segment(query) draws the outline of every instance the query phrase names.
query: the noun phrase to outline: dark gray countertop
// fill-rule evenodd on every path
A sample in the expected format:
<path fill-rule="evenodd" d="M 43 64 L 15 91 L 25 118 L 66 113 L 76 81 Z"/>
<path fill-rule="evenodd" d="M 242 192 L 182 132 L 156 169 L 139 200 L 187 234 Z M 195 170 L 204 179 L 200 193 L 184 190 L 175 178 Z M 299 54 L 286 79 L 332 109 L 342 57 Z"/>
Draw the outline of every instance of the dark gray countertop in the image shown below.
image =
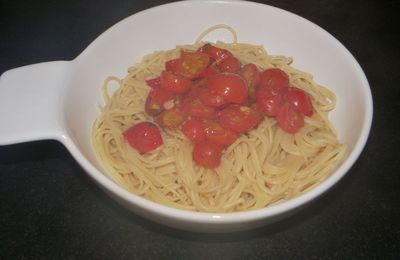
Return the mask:
<path fill-rule="evenodd" d="M 0 147 L 0 259 L 142 259 L 170 258 L 175 259 L 300 259 L 334 259 L 338 258 L 377 259 L 394 259 L 400 257 L 400 172 L 398 150 L 400 145 L 399 108 L 400 70 L 399 31 L 399 2 L 387 0 L 377 1 L 314 0 L 296 1 L 261 1 L 267 4 L 282 8 L 302 16 L 321 26 L 344 44 L 360 63 L 370 81 L 374 102 L 374 118 L 370 137 L 362 155 L 343 180 L 325 195 L 300 212 L 274 225 L 236 234 L 212 235 L 183 232 L 155 224 L 135 215 L 118 205 L 94 184 L 62 145 L 54 141 L 43 141 Z M 89 0 L 83 1 L 75 0 L 43 1 L 0 0 L 0 73 L 12 68 L 45 61 L 73 59 L 102 32 L 120 20 L 139 11 L 168 1 Z"/>

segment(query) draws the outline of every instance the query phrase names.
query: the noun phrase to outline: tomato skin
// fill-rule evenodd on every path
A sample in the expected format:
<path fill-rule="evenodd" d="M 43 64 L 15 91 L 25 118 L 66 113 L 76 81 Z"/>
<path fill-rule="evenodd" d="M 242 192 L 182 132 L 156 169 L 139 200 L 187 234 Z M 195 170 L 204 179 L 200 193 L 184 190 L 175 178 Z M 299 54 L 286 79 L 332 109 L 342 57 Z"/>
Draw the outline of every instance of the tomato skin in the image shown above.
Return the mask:
<path fill-rule="evenodd" d="M 178 58 L 176 59 L 172 59 L 165 62 L 165 70 L 173 72 L 176 72 L 177 70 L 178 64 L 180 63 L 180 59 Z"/>
<path fill-rule="evenodd" d="M 146 84 L 151 88 L 154 89 L 158 89 L 162 88 L 161 77 L 159 77 L 161 76 L 150 79 L 146 80 Z"/>
<path fill-rule="evenodd" d="M 129 128 L 123 132 L 123 136 L 126 142 L 132 147 L 137 150 L 141 153 L 145 153 L 153 150 L 157 148 L 163 144 L 163 141 L 160 132 L 158 128 L 155 124 L 148 122 L 141 122 Z"/>
<path fill-rule="evenodd" d="M 240 72 L 240 74 L 246 82 L 248 86 L 249 96 L 254 99 L 255 95 L 256 88 L 257 88 L 261 81 L 261 73 L 258 69 L 256 65 L 252 63 L 247 63 L 249 64 L 244 65 Z"/>
<path fill-rule="evenodd" d="M 210 65 L 204 70 L 203 71 L 199 76 L 199 77 L 204 79 L 207 78 L 211 77 L 221 72 L 220 70 L 215 63 L 213 63 Z"/>
<path fill-rule="evenodd" d="M 176 128 L 184 122 L 186 118 L 185 114 L 179 109 L 175 107 L 173 107 L 173 108 L 165 110 L 159 114 L 156 118 L 156 122 L 162 127 L 170 129 L 172 129 Z"/>
<path fill-rule="evenodd" d="M 189 115 L 193 117 L 204 118 L 211 118 L 215 117 L 217 113 L 215 109 L 215 108 L 206 105 L 201 101 L 199 97 L 188 97 L 183 100 L 182 105 L 182 110 Z"/>
<path fill-rule="evenodd" d="M 273 94 L 277 94 L 284 91 L 289 88 L 289 78 L 287 74 L 284 71 L 277 68 L 273 68 L 271 69 L 267 69 L 261 73 L 260 80 L 260 86 L 262 87 L 266 87 L 270 88 Z"/>
<path fill-rule="evenodd" d="M 294 110 L 300 112 L 306 116 L 310 116 L 309 117 L 313 115 L 313 108 L 309 95 L 304 91 L 298 88 L 294 87 L 290 87 L 287 92 L 286 95 L 287 102 L 292 106 Z"/>
<path fill-rule="evenodd" d="M 228 103 L 222 96 L 222 95 L 217 94 L 216 91 L 208 89 L 209 88 L 204 88 L 200 91 L 199 96 L 201 102 L 207 106 L 219 108 L 220 107 L 222 107 L 228 104 Z"/>
<path fill-rule="evenodd" d="M 279 112 L 285 102 L 284 96 L 285 95 L 280 93 L 274 94 L 271 88 L 265 87 L 259 87 L 256 91 L 255 96 L 256 104 L 260 111 L 264 113 L 268 116 L 276 116 Z"/>
<path fill-rule="evenodd" d="M 182 51 L 181 53 L 180 60 L 177 65 L 176 72 L 180 75 L 185 77 L 189 79 L 194 79 L 198 77 L 208 66 L 210 62 L 210 58 L 207 54 L 199 52 L 188 52 Z"/>
<path fill-rule="evenodd" d="M 252 129 L 258 125 L 261 121 L 261 115 L 257 110 L 247 106 L 235 105 L 230 105 L 222 110 L 219 115 L 219 122 L 222 127 L 226 129 L 234 131 L 238 133 L 244 133 Z"/>
<path fill-rule="evenodd" d="M 239 134 L 235 132 L 228 129 L 223 128 L 217 121 L 211 120 L 205 120 L 204 122 L 203 120 L 204 126 L 204 130 L 207 140 L 212 141 L 210 142 L 218 143 L 222 145 L 227 146 L 233 143 L 239 138 Z"/>
<path fill-rule="evenodd" d="M 220 164 L 222 154 L 223 146 L 217 143 L 212 142 L 208 141 L 205 141 L 201 142 L 195 143 L 192 156 L 194 161 L 197 165 L 205 167 L 211 169 L 218 167 Z"/>
<path fill-rule="evenodd" d="M 193 118 L 190 119 L 185 121 L 182 126 L 182 131 L 185 135 L 187 137 L 192 141 L 195 143 L 205 141 L 206 139 L 203 122 L 197 119 Z"/>
<path fill-rule="evenodd" d="M 197 51 L 201 53 L 205 53 L 209 55 L 211 58 L 217 62 L 218 62 L 234 55 L 229 51 L 228 50 L 216 47 L 208 43 L 198 49 Z"/>
<path fill-rule="evenodd" d="M 233 57 L 228 57 L 224 59 L 217 63 L 219 69 L 223 72 L 229 72 L 234 73 L 240 70 L 241 66 L 241 64 L 239 60 L 236 57 L 232 56 Z"/>
<path fill-rule="evenodd" d="M 181 94 L 185 93 L 191 89 L 192 85 L 192 81 L 182 76 L 173 74 L 172 72 L 164 70 L 161 74 L 161 82 L 164 89 L 177 94 Z"/>
<path fill-rule="evenodd" d="M 230 103 L 235 103 L 239 104 L 244 102 L 248 96 L 248 89 L 247 85 L 245 81 L 242 77 L 237 74 L 231 73 L 220 73 L 208 79 L 206 88 L 210 90 L 215 92 L 216 95 L 222 97 L 226 101 Z"/>
<path fill-rule="evenodd" d="M 175 94 L 162 88 L 158 88 L 160 89 L 151 89 L 146 99 L 145 104 L 145 111 L 148 115 L 152 116 L 156 116 L 164 110 L 164 106 L 163 108 L 164 103 L 175 98 Z"/>
<path fill-rule="evenodd" d="M 282 129 L 283 130 L 288 133 L 293 134 L 297 133 L 304 125 L 304 115 L 299 112 L 295 111 L 289 103 L 285 103 L 284 105 L 276 117 L 278 124 Z"/>

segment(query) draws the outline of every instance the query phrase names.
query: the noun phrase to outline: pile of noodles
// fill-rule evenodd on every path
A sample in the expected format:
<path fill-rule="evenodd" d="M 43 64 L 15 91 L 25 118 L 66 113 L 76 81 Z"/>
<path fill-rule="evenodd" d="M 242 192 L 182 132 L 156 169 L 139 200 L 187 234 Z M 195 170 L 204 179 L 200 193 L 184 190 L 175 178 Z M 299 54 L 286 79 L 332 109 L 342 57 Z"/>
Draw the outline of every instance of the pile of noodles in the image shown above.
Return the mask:
<path fill-rule="evenodd" d="M 128 69 L 128 75 L 122 79 L 111 76 L 105 80 L 102 92 L 105 102 L 100 114 L 93 125 L 92 140 L 95 151 L 106 171 L 113 180 L 129 191 L 161 204 L 187 210 L 207 212 L 231 212 L 262 208 L 279 201 L 293 198 L 311 189 L 328 177 L 343 156 L 345 148 L 338 140 L 334 129 L 328 119 L 328 112 L 335 108 L 335 94 L 314 82 L 311 75 L 295 69 L 290 66 L 292 59 L 287 57 L 269 55 L 263 47 L 247 44 L 237 43 L 235 32 L 228 26 L 217 26 L 211 28 L 201 35 L 194 45 L 178 46 L 172 50 L 155 52 L 144 57 L 141 62 Z M 180 49 L 195 50 L 205 43 L 200 41 L 206 33 L 222 27 L 231 30 L 235 41 L 229 44 L 220 42 L 214 43 L 215 46 L 229 50 L 244 64 L 253 62 L 261 70 L 268 68 L 280 68 L 289 75 L 290 84 L 302 89 L 311 96 L 314 112 L 313 117 L 305 117 L 305 125 L 297 134 L 286 134 L 278 125 L 274 118 L 265 117 L 258 127 L 244 134 L 223 152 L 221 164 L 217 169 L 208 169 L 197 166 L 192 159 L 192 143 L 180 131 L 162 130 L 164 144 L 152 152 L 141 154 L 131 147 L 124 141 L 122 133 L 134 124 L 144 121 L 154 121 L 144 110 L 144 104 L 150 88 L 146 85 L 145 80 L 159 75 L 164 68 L 165 61 L 179 57 Z M 108 86 L 116 81 L 120 87 L 109 97 Z"/>

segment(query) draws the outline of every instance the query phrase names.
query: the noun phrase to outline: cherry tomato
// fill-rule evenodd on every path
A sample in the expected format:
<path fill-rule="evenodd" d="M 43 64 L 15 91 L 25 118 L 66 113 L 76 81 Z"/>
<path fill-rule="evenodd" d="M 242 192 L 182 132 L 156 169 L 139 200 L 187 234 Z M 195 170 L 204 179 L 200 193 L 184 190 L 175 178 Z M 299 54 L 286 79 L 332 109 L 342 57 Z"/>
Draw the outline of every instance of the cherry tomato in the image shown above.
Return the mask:
<path fill-rule="evenodd" d="M 240 72 L 240 74 L 246 82 L 248 86 L 249 96 L 253 98 L 254 98 L 255 94 L 255 91 L 261 80 L 261 74 L 256 65 L 252 63 L 247 63 L 249 64 L 244 65 Z"/>
<path fill-rule="evenodd" d="M 220 48 L 214 46 L 208 43 L 199 48 L 198 52 L 204 53 L 208 54 L 211 58 L 217 62 L 218 62 L 229 57 L 232 57 L 233 55 L 230 51 Z"/>
<path fill-rule="evenodd" d="M 273 93 L 271 88 L 260 86 L 256 91 L 255 96 L 256 104 L 260 111 L 264 113 L 268 116 L 275 116 L 277 115 L 284 104 L 285 103 L 284 96 L 278 92 L 277 95 Z"/>
<path fill-rule="evenodd" d="M 182 94 L 190 90 L 192 86 L 192 81 L 182 76 L 173 74 L 172 72 L 164 70 L 161 75 L 161 82 L 163 87 L 167 90 L 177 94 Z"/>
<path fill-rule="evenodd" d="M 158 89 L 162 88 L 161 79 L 161 77 L 157 77 L 150 79 L 146 80 L 146 84 L 153 89 Z"/>
<path fill-rule="evenodd" d="M 231 144 L 236 141 L 239 137 L 239 135 L 235 132 L 228 129 L 223 128 L 217 121 L 211 120 L 206 120 L 202 122 L 204 123 L 204 129 L 207 140 L 226 146 Z"/>
<path fill-rule="evenodd" d="M 208 79 L 207 86 L 206 86 L 209 90 L 214 91 L 216 95 L 221 97 L 227 102 L 240 104 L 246 100 L 248 96 L 248 88 L 246 83 L 244 79 L 240 76 L 236 74 L 230 73 L 220 73 Z"/>
<path fill-rule="evenodd" d="M 163 144 L 163 141 L 160 132 L 158 128 L 155 124 L 148 122 L 141 122 L 129 128 L 124 132 L 123 131 L 123 136 L 125 140 L 129 145 L 137 150 L 141 153 L 145 153 L 153 150 L 157 148 Z"/>
<path fill-rule="evenodd" d="M 179 109 L 175 107 L 172 108 L 164 111 L 160 114 L 157 116 L 156 121 L 162 127 L 171 129 L 176 128 L 180 125 L 185 121 L 185 114 Z"/>
<path fill-rule="evenodd" d="M 279 92 L 285 91 L 289 86 L 289 80 L 288 76 L 284 71 L 277 68 L 271 68 L 273 69 L 268 69 L 262 72 L 261 75 L 260 82 L 260 86 L 265 87 L 271 88 L 271 90 L 273 94 L 277 94 Z"/>
<path fill-rule="evenodd" d="M 313 108 L 309 95 L 304 91 L 298 88 L 294 87 L 290 87 L 287 92 L 286 97 L 288 103 L 292 106 L 294 110 L 302 113 L 307 116 L 312 116 L 313 114 Z"/>
<path fill-rule="evenodd" d="M 178 64 L 180 63 L 180 59 L 178 58 L 176 59 L 172 59 L 165 62 L 165 70 L 173 72 L 176 72 L 177 70 Z"/>
<path fill-rule="evenodd" d="M 203 104 L 207 105 L 205 106 L 216 107 L 221 107 L 229 103 L 222 97 L 222 95 L 217 94 L 216 91 L 208 89 L 209 88 L 205 88 L 201 90 L 199 94 L 199 97 Z"/>
<path fill-rule="evenodd" d="M 250 130 L 255 127 L 259 124 L 261 120 L 261 116 L 259 112 L 251 107 L 238 105 L 231 105 L 221 110 L 219 117 L 219 122 L 222 127 L 239 133 L 244 133 Z"/>
<path fill-rule="evenodd" d="M 239 71 L 241 67 L 241 63 L 240 62 L 236 57 L 232 56 L 224 59 L 217 63 L 217 64 L 219 68 L 222 72 L 229 72 L 233 73 Z"/>
<path fill-rule="evenodd" d="M 220 71 L 216 64 L 214 63 L 213 63 L 207 67 L 199 76 L 201 78 L 208 78 L 213 76 L 219 73 L 220 73 Z"/>
<path fill-rule="evenodd" d="M 177 74 L 181 75 L 189 79 L 193 79 L 198 77 L 208 66 L 210 61 L 210 57 L 207 54 L 198 52 L 188 52 L 182 51 L 181 54 L 180 61 L 177 65 L 176 72 L 177 70 Z"/>
<path fill-rule="evenodd" d="M 206 118 L 210 118 L 215 117 L 217 113 L 215 109 L 215 108 L 206 105 L 201 101 L 199 97 L 195 97 L 189 96 L 184 99 L 182 103 L 182 110 L 189 115 L 193 117 Z"/>
<path fill-rule="evenodd" d="M 156 89 L 151 89 L 147 97 L 145 104 L 145 111 L 148 115 L 152 116 L 156 116 L 164 110 L 164 106 L 163 108 L 164 103 L 175 98 L 175 94 L 162 88 L 158 88 Z"/>
<path fill-rule="evenodd" d="M 183 111 L 193 117 L 207 118 L 216 116 L 217 112 L 216 108 L 205 104 L 200 98 L 201 94 L 205 89 L 205 84 L 206 86 L 207 80 L 205 79 L 195 80 L 191 90 L 185 95 L 181 97 L 181 101 L 180 103 Z"/>
<path fill-rule="evenodd" d="M 202 141 L 204 142 L 195 143 L 192 156 L 194 161 L 197 165 L 212 169 L 218 167 L 220 164 L 222 154 L 223 146 L 217 143 L 212 142 L 208 141 Z"/>
<path fill-rule="evenodd" d="M 205 141 L 206 139 L 203 122 L 199 120 L 194 118 L 190 119 L 185 121 L 182 126 L 182 132 L 192 141 L 196 143 L 197 142 Z"/>
<path fill-rule="evenodd" d="M 285 131 L 292 134 L 297 133 L 304 125 L 304 117 L 301 113 L 294 110 L 292 106 L 288 103 L 285 103 L 283 107 L 280 110 L 276 118 L 277 121 L 279 126 Z"/>

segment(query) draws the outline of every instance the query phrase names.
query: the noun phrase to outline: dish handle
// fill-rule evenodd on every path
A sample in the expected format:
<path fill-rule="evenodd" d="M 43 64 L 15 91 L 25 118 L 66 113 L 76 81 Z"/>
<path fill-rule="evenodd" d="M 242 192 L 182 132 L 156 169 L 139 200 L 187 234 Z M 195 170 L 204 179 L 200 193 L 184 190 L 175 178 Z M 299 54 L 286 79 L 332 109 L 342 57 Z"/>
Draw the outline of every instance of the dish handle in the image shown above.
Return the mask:
<path fill-rule="evenodd" d="M 69 62 L 65 61 L 53 61 L 21 67 L 4 72 L 0 78 L 0 145 L 5 145 L 29 141 L 45 139 L 59 139 L 63 137 L 62 113 L 63 105 L 63 93 L 65 89 L 67 76 L 69 67 Z"/>

